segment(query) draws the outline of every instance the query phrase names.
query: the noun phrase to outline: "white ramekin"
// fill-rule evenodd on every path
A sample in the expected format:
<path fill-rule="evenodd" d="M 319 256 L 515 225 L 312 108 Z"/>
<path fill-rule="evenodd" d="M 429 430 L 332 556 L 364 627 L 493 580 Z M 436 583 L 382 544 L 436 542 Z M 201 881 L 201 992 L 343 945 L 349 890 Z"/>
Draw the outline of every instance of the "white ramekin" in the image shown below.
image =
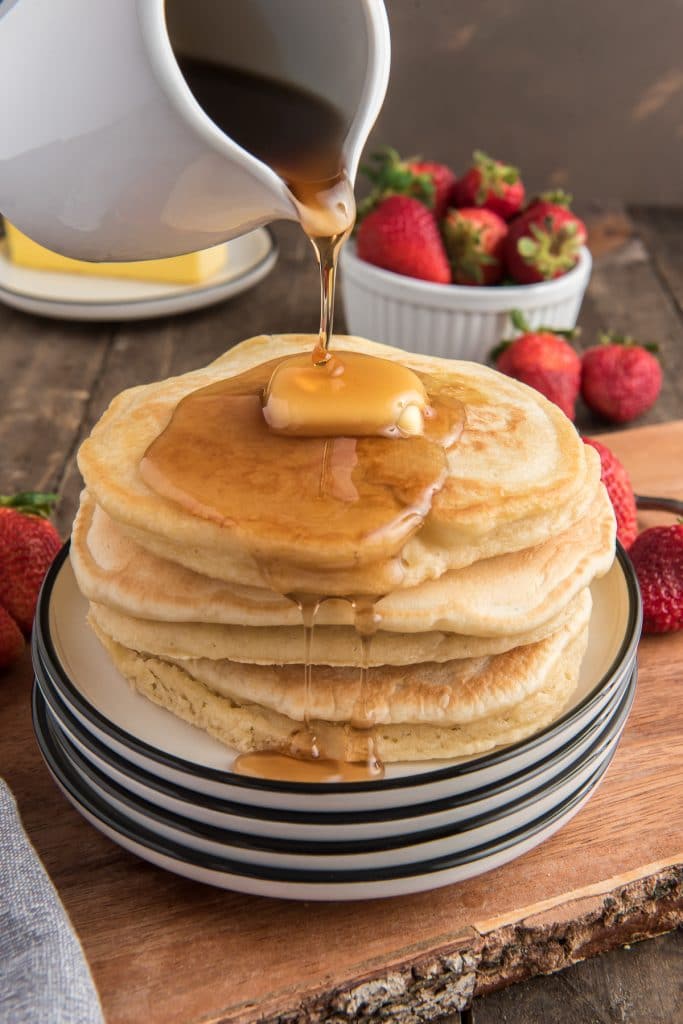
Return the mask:
<path fill-rule="evenodd" d="M 532 327 L 542 325 L 560 328 L 574 328 L 591 272 L 592 261 L 588 248 L 582 247 L 576 267 L 560 278 L 539 284 L 484 287 L 434 284 L 387 271 L 358 259 L 353 242 L 344 245 L 341 257 L 341 292 L 348 333 L 425 354 L 485 362 L 492 348 L 502 339 L 516 333 L 509 320 L 509 311 L 520 309 Z"/>

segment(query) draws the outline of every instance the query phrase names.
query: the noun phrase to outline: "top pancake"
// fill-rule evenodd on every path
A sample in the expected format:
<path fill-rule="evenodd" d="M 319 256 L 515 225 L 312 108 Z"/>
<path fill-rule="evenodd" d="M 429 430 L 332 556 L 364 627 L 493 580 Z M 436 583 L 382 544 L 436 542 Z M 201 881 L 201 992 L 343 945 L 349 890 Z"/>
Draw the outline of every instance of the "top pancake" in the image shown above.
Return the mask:
<path fill-rule="evenodd" d="M 579 521 L 596 497 L 600 474 L 598 453 L 583 444 L 571 423 L 558 408 L 535 391 L 482 365 L 414 355 L 356 338 L 335 338 L 335 350 L 354 350 L 401 361 L 412 368 L 446 381 L 465 406 L 465 425 L 461 437 L 447 455 L 447 481 L 436 495 L 422 528 L 388 558 L 378 562 L 374 544 L 337 533 L 309 535 L 293 530 L 282 504 L 272 499 L 267 480 L 262 481 L 262 500 L 254 503 L 258 516 L 246 511 L 241 520 L 220 524 L 197 516 L 151 490 L 140 476 L 139 465 L 148 447 L 162 433 L 179 401 L 197 389 L 239 373 L 269 359 L 312 349 L 315 339 L 306 335 L 252 337 L 203 369 L 169 380 L 128 390 L 115 399 L 79 452 L 79 465 L 91 495 L 123 531 L 149 551 L 205 575 L 244 585 L 264 586 L 263 564 L 277 577 L 278 588 L 340 595 L 356 592 L 380 593 L 416 584 L 492 556 L 536 546 Z"/>

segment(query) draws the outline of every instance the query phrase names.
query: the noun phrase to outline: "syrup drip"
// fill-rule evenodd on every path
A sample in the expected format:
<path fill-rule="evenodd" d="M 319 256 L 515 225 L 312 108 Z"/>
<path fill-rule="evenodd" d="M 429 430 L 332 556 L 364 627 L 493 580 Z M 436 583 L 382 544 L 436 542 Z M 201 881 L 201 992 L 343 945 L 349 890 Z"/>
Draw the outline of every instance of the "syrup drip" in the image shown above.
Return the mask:
<path fill-rule="evenodd" d="M 383 778 L 384 767 L 377 753 L 373 715 L 368 707 L 369 688 L 368 677 L 371 642 L 381 623 L 381 615 L 375 607 L 380 598 L 362 596 L 347 599 L 355 610 L 354 621 L 361 643 L 361 658 L 358 703 L 351 725 L 366 734 L 366 751 L 363 757 L 352 762 L 324 756 L 310 718 L 310 710 L 313 705 L 313 669 L 311 655 L 315 617 L 325 598 L 289 594 L 285 595 L 301 610 L 304 633 L 304 729 L 294 735 L 291 749 L 286 751 L 261 751 L 238 755 L 231 768 L 238 773 L 274 780 L 312 783 L 353 782 Z"/>
<path fill-rule="evenodd" d="M 167 426 L 148 448 L 139 466 L 142 478 L 153 490 L 197 516 L 222 525 L 237 527 L 256 559 L 267 569 L 265 584 L 283 595 L 294 591 L 320 594 L 320 584 L 305 587 L 301 580 L 331 570 L 329 587 L 325 596 L 348 596 L 343 571 L 356 572 L 363 566 L 372 566 L 372 576 L 380 593 L 397 585 L 401 579 L 400 552 L 409 538 L 420 528 L 435 496 L 446 480 L 448 470 L 446 453 L 459 437 L 465 419 L 462 405 L 451 389 L 430 378 L 421 378 L 428 395 L 430 410 L 423 435 L 398 439 L 379 436 L 328 437 L 286 437 L 269 429 L 262 413 L 263 392 L 280 361 L 275 360 L 193 392 L 178 403 Z"/>
<path fill-rule="evenodd" d="M 312 354 L 312 361 L 316 367 L 321 367 L 331 358 L 330 345 L 333 329 L 336 274 L 338 255 L 342 245 L 352 231 L 353 218 L 348 228 L 332 236 L 310 237 L 319 266 L 320 273 L 321 307 L 319 335 L 318 343 Z"/>
<path fill-rule="evenodd" d="M 359 730 L 367 730 L 367 744 L 365 762 L 369 777 L 383 777 L 384 768 L 377 751 L 374 717 L 368 706 L 369 702 L 369 663 L 372 640 L 380 626 L 382 617 L 377 608 L 379 597 L 358 596 L 354 600 L 354 625 L 360 639 L 361 647 L 361 656 L 358 710 L 351 723 L 353 727 Z"/>
<path fill-rule="evenodd" d="M 304 644 L 304 717 L 305 732 L 304 741 L 307 750 L 306 757 L 317 760 L 321 756 L 318 740 L 314 730 L 311 725 L 310 710 L 313 705 L 312 682 L 312 664 L 311 657 L 315 618 L 322 602 L 321 599 L 307 595 L 285 595 L 297 605 L 302 617 Z"/>

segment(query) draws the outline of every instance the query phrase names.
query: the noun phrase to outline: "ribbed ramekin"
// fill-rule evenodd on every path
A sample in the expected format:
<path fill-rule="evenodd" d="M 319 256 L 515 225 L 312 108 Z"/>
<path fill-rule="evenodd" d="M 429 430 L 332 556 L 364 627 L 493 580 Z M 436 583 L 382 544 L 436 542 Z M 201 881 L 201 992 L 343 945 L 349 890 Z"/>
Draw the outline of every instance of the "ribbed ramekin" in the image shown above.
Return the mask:
<path fill-rule="evenodd" d="M 485 362 L 492 348 L 503 338 L 513 336 L 515 332 L 509 320 L 509 311 L 520 308 L 532 327 L 542 325 L 559 328 L 572 328 L 575 324 L 591 272 L 592 260 L 587 248 L 582 248 L 577 266 L 560 278 L 536 284 L 483 287 L 434 284 L 387 271 L 357 258 L 354 243 L 350 242 L 344 247 L 341 258 L 342 301 L 349 333 L 416 352 L 451 358 Z"/>

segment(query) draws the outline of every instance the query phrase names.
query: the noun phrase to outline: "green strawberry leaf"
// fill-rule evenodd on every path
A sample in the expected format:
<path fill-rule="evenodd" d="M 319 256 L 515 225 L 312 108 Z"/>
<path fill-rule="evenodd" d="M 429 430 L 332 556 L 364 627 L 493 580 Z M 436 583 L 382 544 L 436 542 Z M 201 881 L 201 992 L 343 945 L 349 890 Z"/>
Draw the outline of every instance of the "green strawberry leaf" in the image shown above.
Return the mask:
<path fill-rule="evenodd" d="M 52 511 L 59 497 L 57 493 L 31 492 L 21 492 L 12 496 L 0 496 L 0 507 L 11 508 L 23 514 L 33 515 L 43 518 L 48 518 Z"/>
<path fill-rule="evenodd" d="M 517 330 L 523 333 L 528 333 L 531 329 L 522 311 L 518 309 L 514 309 L 509 313 L 509 317 L 512 324 Z"/>
<path fill-rule="evenodd" d="M 512 340 L 503 340 L 489 352 L 488 358 L 489 362 L 495 363 L 499 357 L 513 342 Z"/>

